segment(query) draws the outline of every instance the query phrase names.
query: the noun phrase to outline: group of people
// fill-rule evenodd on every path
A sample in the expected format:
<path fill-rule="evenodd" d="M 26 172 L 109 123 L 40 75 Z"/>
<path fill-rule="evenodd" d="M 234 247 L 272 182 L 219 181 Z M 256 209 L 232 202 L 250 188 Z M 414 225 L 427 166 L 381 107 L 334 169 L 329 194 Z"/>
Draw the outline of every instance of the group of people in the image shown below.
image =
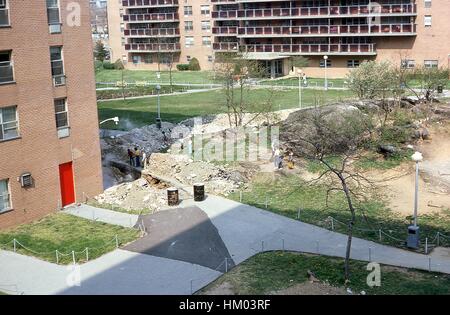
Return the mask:
<path fill-rule="evenodd" d="M 129 164 L 134 167 L 146 167 L 147 161 L 147 155 L 145 151 L 141 151 L 138 147 L 133 148 L 135 149 L 128 149 Z"/>
<path fill-rule="evenodd" d="M 275 170 L 280 170 L 284 167 L 283 163 L 285 159 L 285 155 L 280 149 L 277 142 L 273 140 L 272 145 L 272 156 L 274 164 Z M 294 167 L 294 154 L 292 150 L 290 150 L 287 154 L 287 164 L 289 169 L 293 169 Z"/>

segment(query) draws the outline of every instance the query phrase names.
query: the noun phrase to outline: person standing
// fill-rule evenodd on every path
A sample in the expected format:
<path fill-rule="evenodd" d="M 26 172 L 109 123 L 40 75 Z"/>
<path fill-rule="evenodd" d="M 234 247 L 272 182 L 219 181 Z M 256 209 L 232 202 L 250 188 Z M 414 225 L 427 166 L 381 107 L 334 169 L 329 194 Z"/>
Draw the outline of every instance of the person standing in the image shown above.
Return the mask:
<path fill-rule="evenodd" d="M 127 154 L 128 152 L 129 162 L 130 166 L 134 166 L 134 155 L 133 151 L 129 148 Z"/>
<path fill-rule="evenodd" d="M 147 155 L 145 151 L 143 151 L 142 156 L 142 164 L 144 169 L 146 168 L 147 164 Z"/>
<path fill-rule="evenodd" d="M 141 167 L 140 158 L 141 153 L 139 149 L 136 146 L 135 151 L 135 167 L 139 167 L 137 168 Z"/>

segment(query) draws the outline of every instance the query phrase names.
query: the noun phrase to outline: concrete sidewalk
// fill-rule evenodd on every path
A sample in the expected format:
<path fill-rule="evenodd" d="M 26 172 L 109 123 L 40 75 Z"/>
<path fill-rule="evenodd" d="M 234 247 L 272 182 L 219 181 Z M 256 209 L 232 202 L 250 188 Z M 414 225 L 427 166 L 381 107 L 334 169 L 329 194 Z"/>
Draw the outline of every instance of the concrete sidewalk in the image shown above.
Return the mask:
<path fill-rule="evenodd" d="M 347 239 L 346 235 L 334 232 L 312 225 L 293 220 L 273 213 L 216 196 L 208 196 L 206 201 L 194 204 L 204 210 L 218 230 L 234 261 L 238 264 L 260 252 L 286 249 L 284 250 L 312 253 L 336 257 L 345 257 Z M 351 258 L 358 260 L 376 262 L 389 265 L 426 270 L 430 270 L 450 274 L 450 258 L 442 255 L 424 255 L 396 248 L 357 238 L 353 238 Z M 185 201 L 183 205 L 193 205 L 193 200 Z"/>
<path fill-rule="evenodd" d="M 115 225 L 131 228 L 135 227 L 138 221 L 139 217 L 138 215 L 128 214 L 94 207 L 83 204 L 64 209 L 63 212 L 69 214 L 90 220 L 97 221 L 110 224 Z"/>
<path fill-rule="evenodd" d="M 122 250 L 116 250 L 97 259 L 80 266 L 79 270 L 74 269 L 73 266 L 60 266 L 31 257 L 0 250 L 0 292 L 3 284 L 6 289 L 13 287 L 18 294 L 33 295 L 107 295 L 189 295 L 221 276 L 221 273 L 201 266 L 184 262 L 130 252 Z M 79 274 L 81 281 L 80 286 L 70 286 Z"/>

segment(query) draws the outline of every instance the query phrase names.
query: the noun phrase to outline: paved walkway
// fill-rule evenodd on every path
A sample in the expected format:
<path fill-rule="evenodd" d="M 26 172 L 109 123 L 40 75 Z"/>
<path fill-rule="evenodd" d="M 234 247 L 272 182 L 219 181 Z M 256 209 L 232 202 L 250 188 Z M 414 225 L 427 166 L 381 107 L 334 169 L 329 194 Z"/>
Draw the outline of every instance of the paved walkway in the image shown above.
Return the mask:
<path fill-rule="evenodd" d="M 82 204 L 82 205 L 70 207 L 64 210 L 63 212 L 66 213 L 83 218 L 95 221 L 131 228 L 135 227 L 140 216 L 103 209 L 98 208 Z"/>
<path fill-rule="evenodd" d="M 219 277 L 221 273 L 212 269 L 207 263 L 191 263 L 188 258 L 171 255 L 169 251 L 177 246 L 166 246 L 167 253 L 158 248 L 158 257 L 154 256 L 152 244 L 136 244 L 144 248 L 143 253 L 124 250 L 116 250 L 95 260 L 81 266 L 82 287 L 69 287 L 66 280 L 70 273 L 66 266 L 59 266 L 33 258 L 9 252 L 0 251 L 0 286 L 17 286 L 17 290 L 29 294 L 189 294 L 196 291 Z M 347 238 L 345 235 L 333 232 L 268 212 L 260 209 L 215 196 L 209 196 L 204 202 L 198 203 L 188 200 L 181 204 L 185 207 L 197 207 L 204 212 L 217 230 L 218 235 L 226 250 L 216 251 L 238 264 L 260 252 L 282 249 L 344 258 Z M 372 261 L 390 265 L 427 270 L 437 271 L 450 274 L 450 255 L 438 251 L 428 256 L 355 238 L 353 242 L 352 258 L 363 261 Z M 110 223 L 114 222 L 123 226 L 128 224 L 118 219 L 119 214 L 111 215 L 109 210 L 102 210 L 100 214 L 94 216 Z M 168 236 L 166 241 L 172 239 L 174 235 L 186 235 L 186 229 L 198 229 L 196 226 L 187 227 L 181 224 L 175 226 L 173 233 Z M 93 208 L 84 206 L 67 212 L 88 218 Z M 191 243 L 189 249 L 195 251 L 195 243 L 200 241 L 189 237 Z M 187 210 L 183 215 L 183 209 L 177 209 L 179 217 L 190 216 Z M 189 235 L 202 236 L 195 232 Z M 153 221 L 150 216 L 146 221 Z M 216 242 L 211 242 L 213 248 Z"/>

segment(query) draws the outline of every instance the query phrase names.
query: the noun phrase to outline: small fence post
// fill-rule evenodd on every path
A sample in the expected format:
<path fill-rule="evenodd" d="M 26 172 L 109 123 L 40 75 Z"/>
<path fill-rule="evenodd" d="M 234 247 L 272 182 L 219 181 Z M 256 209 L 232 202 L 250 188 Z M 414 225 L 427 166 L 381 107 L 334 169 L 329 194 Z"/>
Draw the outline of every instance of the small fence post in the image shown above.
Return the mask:
<path fill-rule="evenodd" d="M 243 195 L 242 191 L 240 191 L 240 200 L 239 198 L 240 202 L 241 203 L 242 203 Z"/>
<path fill-rule="evenodd" d="M 118 235 L 115 236 L 116 247 L 118 250 L 119 246 L 119 242 Z"/>
<path fill-rule="evenodd" d="M 86 248 L 86 260 L 88 263 L 89 259 L 89 250 L 90 249 Z"/>
<path fill-rule="evenodd" d="M 440 246 L 440 232 L 437 232 L 437 246 Z"/>
<path fill-rule="evenodd" d="M 14 252 L 16 252 L 16 239 L 14 239 L 13 242 Z"/>
<path fill-rule="evenodd" d="M 301 208 L 298 208 L 297 219 L 300 220 L 301 212 Z"/>
<path fill-rule="evenodd" d="M 425 238 L 425 254 L 428 254 L 428 238 Z"/>
<path fill-rule="evenodd" d="M 383 230 L 379 229 L 379 240 L 381 243 L 382 239 L 382 231 Z"/>
<path fill-rule="evenodd" d="M 59 259 L 58 250 L 55 251 L 56 257 L 56 264 L 59 264 Z"/>
<path fill-rule="evenodd" d="M 431 271 L 431 257 L 429 257 L 428 260 L 428 269 L 430 273 Z"/>
<path fill-rule="evenodd" d="M 73 264 L 75 265 L 76 263 L 75 255 L 75 251 L 72 251 Z"/>

